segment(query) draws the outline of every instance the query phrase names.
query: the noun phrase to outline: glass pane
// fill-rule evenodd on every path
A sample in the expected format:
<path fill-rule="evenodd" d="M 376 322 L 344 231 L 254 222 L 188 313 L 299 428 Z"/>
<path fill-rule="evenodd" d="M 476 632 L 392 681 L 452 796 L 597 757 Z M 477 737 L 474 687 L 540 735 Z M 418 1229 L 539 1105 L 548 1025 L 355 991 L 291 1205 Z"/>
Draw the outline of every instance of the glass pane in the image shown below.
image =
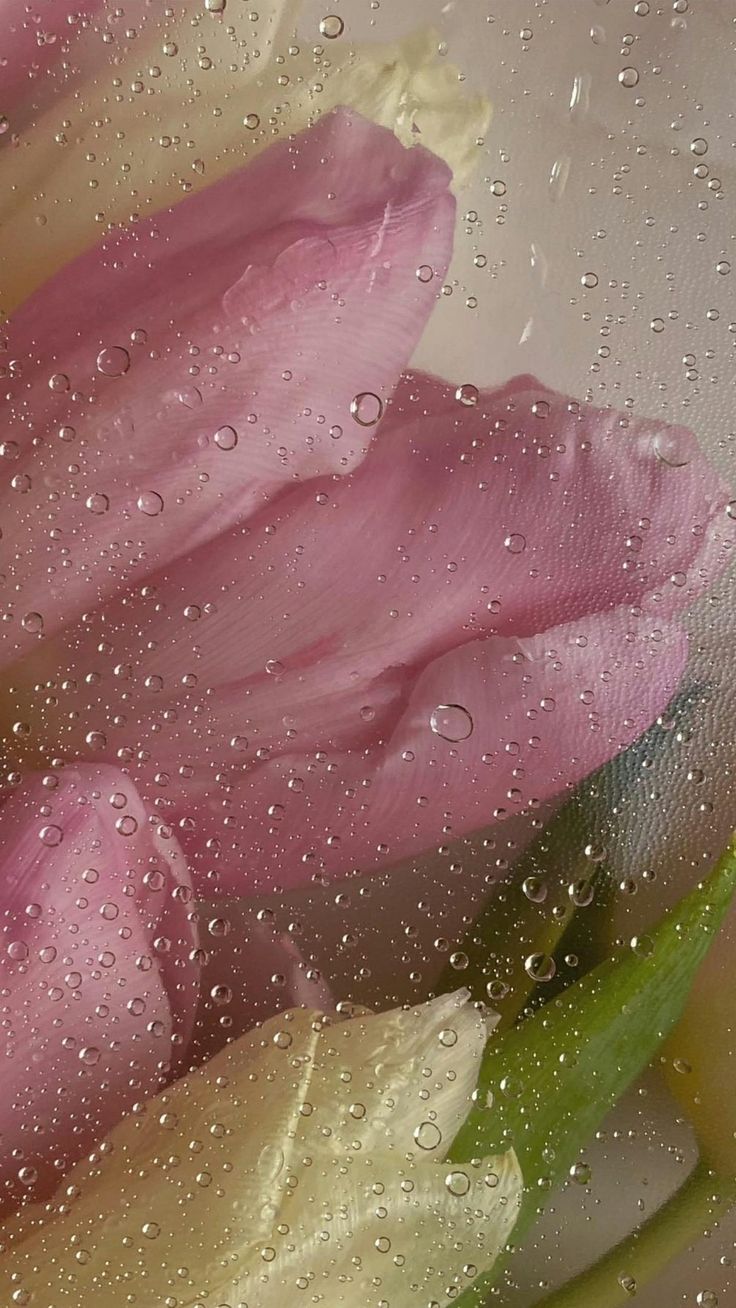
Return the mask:
<path fill-rule="evenodd" d="M 127 1303 L 150 1308 L 270 1308 L 290 1297 L 325 1308 L 570 1307 L 731 1303 L 736 1225 L 733 1004 L 734 547 L 732 81 L 736 18 L 724 0 L 493 0 L 206 0 L 0 1 L 0 370 L 0 512 L 4 1105 L 0 1112 L 3 1301 L 35 1308 Z"/>

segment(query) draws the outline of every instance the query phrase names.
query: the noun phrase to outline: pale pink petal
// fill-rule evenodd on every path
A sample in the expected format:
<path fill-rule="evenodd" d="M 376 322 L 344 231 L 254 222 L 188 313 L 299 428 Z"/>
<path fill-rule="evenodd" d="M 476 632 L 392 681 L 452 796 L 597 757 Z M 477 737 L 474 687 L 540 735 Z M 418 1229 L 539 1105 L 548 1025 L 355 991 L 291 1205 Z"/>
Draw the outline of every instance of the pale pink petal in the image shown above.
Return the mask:
<path fill-rule="evenodd" d="M 453 840 L 504 816 L 563 792 L 634 741 L 666 705 L 676 687 L 686 659 L 686 636 L 677 626 L 658 627 L 621 609 L 606 615 L 594 615 L 529 638 L 493 638 L 470 642 L 433 661 L 418 677 L 405 706 L 382 743 L 364 751 L 281 757 L 262 765 L 191 809 L 180 834 L 203 894 L 232 894 L 245 885 L 260 892 L 311 880 L 370 871 Z"/>
<path fill-rule="evenodd" d="M 144 220 L 77 259 L 31 297 L 8 324 L 7 358 L 12 361 L 4 419 L 7 479 L 0 489 L 0 568 L 5 575 L 12 627 L 5 626 L 5 659 L 135 579 L 228 529 L 262 506 L 278 489 L 319 474 L 347 472 L 364 458 L 377 419 L 421 333 L 451 252 L 454 206 L 447 167 L 420 146 L 406 150 L 391 133 L 346 110 L 336 110 L 300 136 L 275 144 L 250 164 L 154 218 Z M 431 284 L 416 275 L 420 265 L 432 266 L 438 277 Z"/>
<path fill-rule="evenodd" d="M 195 938 L 188 871 L 175 838 L 165 838 L 151 823 L 130 781 L 115 768 L 82 766 L 31 778 L 17 789 L 0 810 L 3 921 L 1 954 L 4 1040 L 3 1093 L 0 1109 L 0 1180 L 8 1199 L 37 1198 L 52 1189 L 66 1170 L 137 1101 L 157 1091 L 182 1063 L 193 1029 L 198 973 L 193 953 Z"/>
<path fill-rule="evenodd" d="M 282 752 L 369 747 L 385 734 L 423 665 L 452 647 L 484 635 L 525 635 L 628 602 L 645 607 L 655 625 L 691 601 L 720 572 L 736 537 L 734 522 L 724 511 L 729 495 L 685 429 L 580 405 L 525 376 L 481 396 L 422 375 L 403 379 L 368 457 L 350 477 L 302 486 L 253 518 L 247 528 L 223 534 L 68 633 L 53 647 L 53 660 L 28 663 L 27 681 L 42 684 L 50 671 L 73 689 L 44 711 L 44 748 L 71 753 L 124 747 L 141 783 L 186 814 L 187 790 L 221 792 L 245 766 Z M 37 722 L 39 715 L 19 703 L 17 716 Z M 89 666 L 97 673 L 91 687 L 78 674 Z"/>
<path fill-rule="evenodd" d="M 317 969 L 305 961 L 296 936 L 273 926 L 269 910 L 258 909 L 251 903 L 239 899 L 199 904 L 198 909 L 203 928 L 202 937 L 204 953 L 202 980 L 202 999 L 189 1055 L 189 1062 L 200 1063 L 216 1052 L 226 1040 L 236 1039 L 259 1023 L 286 1009 L 301 1006 L 326 1011 L 334 1009 L 334 999 L 327 984 Z"/>

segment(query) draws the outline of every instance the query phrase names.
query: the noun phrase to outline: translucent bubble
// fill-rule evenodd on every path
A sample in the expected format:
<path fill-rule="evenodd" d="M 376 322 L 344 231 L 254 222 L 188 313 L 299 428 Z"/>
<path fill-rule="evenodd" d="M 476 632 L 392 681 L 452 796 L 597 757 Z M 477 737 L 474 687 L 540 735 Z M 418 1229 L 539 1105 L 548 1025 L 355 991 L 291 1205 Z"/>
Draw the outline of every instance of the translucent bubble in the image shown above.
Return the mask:
<path fill-rule="evenodd" d="M 442 1133 L 435 1123 L 428 1121 L 424 1121 L 417 1126 L 413 1133 L 413 1137 L 418 1147 L 424 1150 L 429 1151 L 435 1150 L 441 1144 L 442 1138 Z"/>
<path fill-rule="evenodd" d="M 106 494 L 98 492 L 88 496 L 85 502 L 87 510 L 96 515 L 103 515 L 109 508 L 110 501 Z"/>
<path fill-rule="evenodd" d="M 630 65 L 621 70 L 618 75 L 619 84 L 628 89 L 632 89 L 638 85 L 640 78 L 639 72 L 635 67 Z"/>
<path fill-rule="evenodd" d="M 691 454 L 690 444 L 685 434 L 673 428 L 669 431 L 661 432 L 655 437 L 652 446 L 655 456 L 660 463 L 672 468 L 686 467 L 690 462 Z"/>
<path fill-rule="evenodd" d="M 98 354 L 96 362 L 97 370 L 106 376 L 114 378 L 124 375 L 130 367 L 130 356 L 127 350 L 121 346 L 112 346 L 104 349 Z"/>
<path fill-rule="evenodd" d="M 551 981 L 556 973 L 556 965 L 552 956 L 539 952 L 531 954 L 527 957 L 524 964 L 527 974 L 536 982 L 545 983 Z"/>
<path fill-rule="evenodd" d="M 355 421 L 361 426 L 370 427 L 378 423 L 383 413 L 383 403 L 379 396 L 371 392 L 362 392 L 355 396 L 350 405 L 350 412 Z"/>
<path fill-rule="evenodd" d="M 235 429 L 230 426 L 223 426 L 216 431 L 214 435 L 214 443 L 222 450 L 229 451 L 235 448 L 238 442 L 238 435 Z"/>
<path fill-rule="evenodd" d="M 524 894 L 531 902 L 540 903 L 544 902 L 547 898 L 548 890 L 547 886 L 543 879 L 537 876 L 532 875 L 525 878 L 522 884 L 522 890 Z"/>
<path fill-rule="evenodd" d="M 327 39 L 335 39 L 342 35 L 345 26 L 342 18 L 337 15 L 328 15 L 321 20 L 319 26 L 320 34 Z"/>
<path fill-rule="evenodd" d="M 587 1163 L 580 1161 L 573 1164 L 569 1170 L 569 1175 L 572 1181 L 580 1185 L 586 1185 L 590 1182 L 591 1174 L 591 1169 Z"/>
<path fill-rule="evenodd" d="M 164 505 L 164 501 L 160 494 L 154 491 L 145 491 L 138 496 L 137 503 L 137 508 L 146 515 L 151 517 L 159 515 L 163 511 Z"/>
<path fill-rule="evenodd" d="M 457 742 L 467 739 L 473 732 L 473 720 L 467 709 L 457 704 L 441 704 L 434 709 L 430 716 L 430 725 L 433 732 L 449 742 Z"/>
<path fill-rule="evenodd" d="M 449 1172 L 446 1176 L 445 1181 L 446 1187 L 451 1194 L 457 1197 L 461 1197 L 467 1194 L 470 1188 L 470 1180 L 468 1176 L 464 1171 L 457 1170 Z"/>
<path fill-rule="evenodd" d="M 44 845 L 51 848 L 57 847 L 63 842 L 63 830 L 57 825 L 51 824 L 42 827 L 39 833 L 39 838 Z"/>
<path fill-rule="evenodd" d="M 479 391 L 477 387 L 469 382 L 458 386 L 455 392 L 455 398 L 462 404 L 468 407 L 477 405 L 479 397 Z"/>
<path fill-rule="evenodd" d="M 521 554 L 526 548 L 526 539 L 524 535 L 520 533 L 511 533 L 504 539 L 504 546 L 511 554 Z"/>

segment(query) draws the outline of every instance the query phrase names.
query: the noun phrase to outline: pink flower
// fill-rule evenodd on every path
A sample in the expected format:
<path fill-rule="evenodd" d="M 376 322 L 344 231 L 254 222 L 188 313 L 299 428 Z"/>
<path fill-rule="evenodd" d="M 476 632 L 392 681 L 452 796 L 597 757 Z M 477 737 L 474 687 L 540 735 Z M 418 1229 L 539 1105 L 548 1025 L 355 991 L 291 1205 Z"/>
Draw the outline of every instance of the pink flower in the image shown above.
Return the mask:
<path fill-rule="evenodd" d="M 322 994 L 320 978 L 305 971 L 293 941 L 254 928 L 249 950 L 215 926 L 201 933 L 189 889 L 209 899 L 375 870 L 559 794 L 634 740 L 666 705 L 684 668 L 687 641 L 676 615 L 708 587 L 725 564 L 732 537 L 725 491 L 686 429 L 578 404 L 526 376 L 484 393 L 406 370 L 450 259 L 454 206 L 443 163 L 344 110 L 272 149 L 250 166 L 158 217 L 137 223 L 64 269 L 21 308 L 6 329 L 5 483 L 0 489 L 7 747 L 38 775 L 23 783 L 0 811 L 6 880 L 8 1008 L 15 1024 L 3 1131 L 5 1180 L 12 1187 L 66 1165 L 139 1096 L 149 1095 L 182 1057 L 203 1056 L 251 1011 Z M 193 1032 L 200 968 L 208 991 L 206 1023 Z M 239 995 L 220 1021 L 217 992 L 236 975 Z"/>
<path fill-rule="evenodd" d="M 198 992 L 191 885 L 177 840 L 165 839 L 152 827 L 130 781 L 115 768 L 81 766 L 32 778 L 18 788 L 0 811 L 0 857 L 3 869 L 2 985 L 5 1040 L 0 1126 L 0 1185 L 11 1200 L 48 1191 L 76 1159 L 135 1103 L 156 1092 L 182 1063 L 192 1032 Z"/>
<path fill-rule="evenodd" d="M 472 395 L 420 374 L 401 379 L 367 458 L 350 476 L 308 481 L 84 618 L 28 661 L 22 677 L 42 687 L 51 668 L 54 692 L 37 732 L 45 754 L 121 758 L 145 796 L 177 830 L 201 893 L 234 895 L 387 865 L 559 794 L 635 740 L 667 704 L 685 667 L 686 637 L 675 616 L 719 575 L 733 537 L 723 488 L 685 429 L 582 406 L 523 376 L 496 391 Z M 30 685 L 17 703 L 20 720 L 38 720 Z"/>

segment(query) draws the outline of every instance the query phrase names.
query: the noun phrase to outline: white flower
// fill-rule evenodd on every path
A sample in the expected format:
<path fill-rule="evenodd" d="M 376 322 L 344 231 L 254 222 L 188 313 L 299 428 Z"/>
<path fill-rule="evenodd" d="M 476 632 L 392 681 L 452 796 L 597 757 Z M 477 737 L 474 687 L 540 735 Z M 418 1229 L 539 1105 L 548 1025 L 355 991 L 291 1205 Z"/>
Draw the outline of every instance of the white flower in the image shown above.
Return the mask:
<path fill-rule="evenodd" d="M 4 1231 L 0 1271 L 2 1302 L 71 1308 L 131 1304 L 138 1308 L 190 1308 L 202 1304 L 243 1308 L 272 1308 L 293 1302 L 332 1308 L 398 1308 L 444 1304 L 493 1264 L 516 1220 L 522 1181 L 514 1153 L 457 1168 L 442 1160 L 468 1110 L 487 1033 L 484 1019 L 461 992 L 411 1009 L 335 1022 L 314 1011 L 291 1010 L 259 1027 L 121 1122 L 99 1149 L 70 1172 L 53 1203 L 21 1213 Z"/>

